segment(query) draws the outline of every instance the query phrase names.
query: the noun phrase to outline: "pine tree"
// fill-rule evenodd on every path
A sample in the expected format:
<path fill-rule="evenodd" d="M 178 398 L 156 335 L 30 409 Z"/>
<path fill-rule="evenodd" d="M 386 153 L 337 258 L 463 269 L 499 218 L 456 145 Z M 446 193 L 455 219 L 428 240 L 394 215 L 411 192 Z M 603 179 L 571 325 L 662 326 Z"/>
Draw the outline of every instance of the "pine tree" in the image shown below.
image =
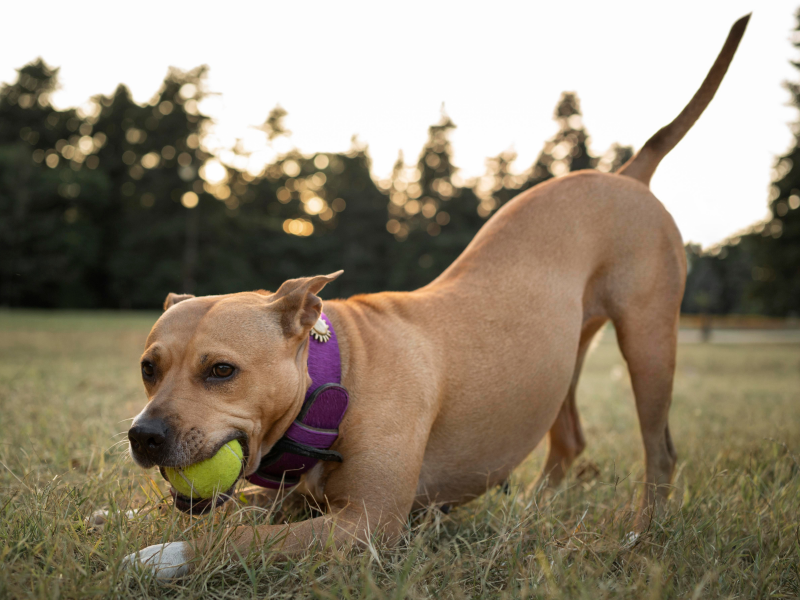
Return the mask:
<path fill-rule="evenodd" d="M 518 155 L 512 150 L 507 150 L 492 158 L 487 159 L 486 163 L 487 169 L 486 173 L 478 182 L 476 188 L 482 200 L 478 208 L 479 215 L 485 217 L 517 195 L 526 181 L 526 175 L 515 175 L 512 171 L 512 166 Z"/>
<path fill-rule="evenodd" d="M 536 162 L 525 174 L 514 174 L 514 153 L 509 151 L 487 161 L 487 174 L 475 185 L 462 181 L 453 162 L 450 135 L 455 125 L 445 113 L 433 126 L 415 164 L 406 165 L 401 154 L 390 179 L 375 186 L 367 147 L 355 140 L 349 153 L 304 155 L 295 149 L 280 156 L 257 175 L 241 169 L 248 157 L 238 142 L 222 166 L 201 143 L 208 119 L 199 112 L 205 67 L 186 72 L 171 69 L 158 92 L 147 105 L 138 105 L 123 84 L 110 96 L 95 96 L 93 109 L 55 111 L 48 98 L 57 85 L 57 71 L 39 60 L 21 69 L 17 82 L 0 88 L 0 304 L 77 307 L 158 307 L 168 291 L 213 294 L 274 287 L 289 277 L 345 269 L 350 275 L 333 284 L 330 294 L 412 289 L 425 285 L 456 260 L 486 220 L 499 207 L 527 187 L 572 170 L 596 166 L 612 171 L 630 150 L 614 146 L 599 163 L 590 153 L 575 94 L 564 94 L 556 108 L 557 134 L 549 140 Z M 287 111 L 276 106 L 261 127 L 269 143 L 289 134 L 284 123 Z"/>
<path fill-rule="evenodd" d="M 452 163 L 452 149 L 449 137 L 450 131 L 456 127 L 450 118 L 443 112 L 439 122 L 429 127 L 427 140 L 421 151 L 415 167 L 406 168 L 401 155 L 394 167 L 391 183 L 389 213 L 393 217 L 387 229 L 400 241 L 405 240 L 411 232 L 422 231 L 431 236 L 437 236 L 452 218 L 451 212 L 460 208 L 453 199 L 460 196 L 461 190 L 454 180 L 457 169 Z"/>
<path fill-rule="evenodd" d="M 289 113 L 278 104 L 270 112 L 267 118 L 263 124 L 256 128 L 264 132 L 269 142 L 273 141 L 278 137 L 291 135 L 291 131 L 286 128 L 284 120 Z"/>
<path fill-rule="evenodd" d="M 625 146 L 617 143 L 613 143 L 609 149 L 599 160 L 596 164 L 596 168 L 601 171 L 606 172 L 615 173 L 629 160 L 633 157 L 634 152 L 632 146 Z"/>
<path fill-rule="evenodd" d="M 753 254 L 751 274 L 754 281 L 751 294 L 757 299 L 766 314 L 779 315 L 800 315 L 800 119 L 794 124 L 795 146 L 776 161 L 774 182 L 770 188 L 769 207 L 771 218 L 760 231 L 750 234 L 748 242 L 753 246 Z M 790 93 L 792 105 L 800 110 L 800 83 L 787 83 L 786 87 Z M 800 10 L 797 14 L 798 24 L 795 31 L 800 33 Z M 795 48 L 800 49 L 800 41 L 794 43 Z M 800 63 L 793 64 L 800 70 Z"/>
<path fill-rule="evenodd" d="M 389 191 L 390 200 L 388 208 L 390 218 L 386 226 L 398 242 L 390 254 L 391 266 L 390 289 L 413 289 L 426 284 L 454 261 L 467 245 L 482 224 L 478 211 L 479 201 L 472 189 L 460 185 L 461 181 L 457 174 L 458 168 L 452 163 L 452 148 L 449 135 L 456 126 L 443 110 L 440 121 L 428 128 L 428 137 L 414 167 L 407 167 L 400 156 L 394 168 Z"/>
<path fill-rule="evenodd" d="M 632 148 L 615 143 L 603 157 L 599 159 L 592 154 L 589 148 L 590 137 L 583 124 L 579 100 L 575 92 L 563 92 L 555 108 L 553 117 L 558 125 L 558 132 L 545 142 L 544 146 L 533 165 L 522 175 L 514 175 L 511 166 L 517 155 L 511 151 L 505 152 L 487 161 L 487 174 L 478 182 L 477 191 L 482 200 L 479 211 L 482 217 L 486 218 L 498 208 L 520 193 L 552 178 L 583 169 L 596 169 L 607 172 L 614 172 L 632 156 L 633 152 Z"/>
<path fill-rule="evenodd" d="M 588 145 L 589 137 L 583 125 L 579 99 L 574 92 L 563 92 L 556 106 L 553 117 L 558 125 L 558 132 L 547 141 L 539 157 L 534 165 L 530 170 L 528 180 L 524 187 L 529 188 L 552 177 L 556 177 L 578 170 L 594 168 L 598 160 L 590 153 Z"/>
<path fill-rule="evenodd" d="M 36 306 L 66 306 L 87 307 L 102 305 L 102 300 L 87 280 L 103 259 L 98 242 L 100 235 L 91 217 L 104 200 L 108 180 L 102 175 L 83 168 L 85 161 L 93 150 L 93 144 L 86 134 L 84 119 L 76 110 L 57 111 L 50 105 L 49 94 L 56 89 L 58 71 L 38 59 L 19 70 L 17 81 L 0 89 L 0 304 Z"/>
<path fill-rule="evenodd" d="M 141 306 L 150 304 L 167 290 L 192 293 L 211 293 L 216 286 L 211 281 L 223 271 L 212 268 L 219 259 L 214 237 L 220 220 L 226 219 L 226 209 L 234 204 L 228 197 L 228 204 L 216 200 L 207 192 L 199 175 L 200 167 L 211 157 L 200 145 L 206 116 L 200 113 L 198 103 L 202 100 L 205 66 L 187 72 L 170 69 L 160 88 L 148 105 L 141 106 L 133 102 L 127 90 L 120 87 L 112 98 L 99 98 L 102 109 L 95 125 L 96 130 L 106 135 L 108 141 L 99 154 L 100 163 L 111 175 L 115 205 L 121 211 L 117 222 L 118 248 L 108 268 L 116 274 L 111 290 L 120 306 Z"/>

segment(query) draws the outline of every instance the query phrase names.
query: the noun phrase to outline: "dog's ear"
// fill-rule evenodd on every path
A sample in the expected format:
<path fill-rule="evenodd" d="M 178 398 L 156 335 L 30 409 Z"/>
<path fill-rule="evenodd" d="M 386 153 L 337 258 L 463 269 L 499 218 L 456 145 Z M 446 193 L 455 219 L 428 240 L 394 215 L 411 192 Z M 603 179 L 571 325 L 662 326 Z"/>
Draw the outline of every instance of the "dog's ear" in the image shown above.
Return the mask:
<path fill-rule="evenodd" d="M 196 297 L 191 294 L 181 294 L 169 293 L 164 302 L 163 308 L 165 311 L 176 304 L 185 300 L 190 299 Z"/>
<path fill-rule="evenodd" d="M 339 277 L 344 272 L 340 271 L 328 275 L 294 279 L 285 281 L 270 299 L 270 307 L 279 310 L 281 317 L 281 325 L 286 337 L 305 337 L 318 319 L 322 311 L 322 301 L 316 294 L 323 290 L 324 286 Z"/>

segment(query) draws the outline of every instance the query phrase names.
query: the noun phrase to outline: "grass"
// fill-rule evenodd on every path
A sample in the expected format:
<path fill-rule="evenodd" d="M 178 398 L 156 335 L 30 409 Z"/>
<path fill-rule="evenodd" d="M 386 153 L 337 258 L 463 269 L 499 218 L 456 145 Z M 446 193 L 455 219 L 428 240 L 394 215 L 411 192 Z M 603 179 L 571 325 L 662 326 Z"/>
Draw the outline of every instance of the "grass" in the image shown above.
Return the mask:
<path fill-rule="evenodd" d="M 157 509 L 166 487 L 155 471 L 143 472 L 125 458 L 125 430 L 144 401 L 136 363 L 154 314 L 0 312 L 0 598 L 113 596 L 156 597 L 485 598 L 745 598 L 800 597 L 800 346 L 740 346 L 688 345 L 680 348 L 671 424 L 680 458 L 675 488 L 666 511 L 632 549 L 625 545 L 634 499 L 641 490 L 641 443 L 629 381 L 619 353 L 611 342 L 603 342 L 587 362 L 578 397 L 589 445 L 564 486 L 553 497 L 539 497 L 531 487 L 544 456 L 541 448 L 514 472 L 509 495 L 496 490 L 448 515 L 430 511 L 411 520 L 405 542 L 393 550 L 379 546 L 339 555 L 315 550 L 289 563 L 274 563 L 267 544 L 252 551 L 247 565 L 224 566 L 211 554 L 190 578 L 167 584 L 119 569 L 123 556 L 153 543 L 192 539 L 200 531 L 221 531 L 224 524 L 268 521 L 273 514 L 249 510 L 232 510 L 196 519 Z M 142 506 L 147 516 L 128 522 L 116 512 L 103 532 L 88 530 L 83 520 L 95 509 L 107 507 L 117 511 Z"/>

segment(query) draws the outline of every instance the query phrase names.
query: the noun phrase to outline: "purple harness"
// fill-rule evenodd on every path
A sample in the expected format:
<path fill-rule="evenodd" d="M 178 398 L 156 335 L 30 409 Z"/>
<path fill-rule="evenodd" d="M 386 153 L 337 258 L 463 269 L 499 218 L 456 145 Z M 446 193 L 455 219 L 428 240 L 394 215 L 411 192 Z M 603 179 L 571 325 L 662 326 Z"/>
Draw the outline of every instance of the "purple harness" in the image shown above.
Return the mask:
<path fill-rule="evenodd" d="M 342 462 L 342 456 L 337 452 L 329 450 L 339 436 L 338 427 L 343 419 L 349 403 L 348 391 L 341 385 L 341 361 L 337 337 L 328 318 L 322 313 L 322 318 L 328 326 L 332 337 L 326 342 L 322 342 L 309 335 L 308 371 L 312 381 L 299 414 L 284 435 L 262 459 L 257 471 L 247 478 L 249 482 L 262 487 L 275 489 L 282 488 L 287 489 L 295 486 L 303 475 L 316 465 L 319 460 Z"/>

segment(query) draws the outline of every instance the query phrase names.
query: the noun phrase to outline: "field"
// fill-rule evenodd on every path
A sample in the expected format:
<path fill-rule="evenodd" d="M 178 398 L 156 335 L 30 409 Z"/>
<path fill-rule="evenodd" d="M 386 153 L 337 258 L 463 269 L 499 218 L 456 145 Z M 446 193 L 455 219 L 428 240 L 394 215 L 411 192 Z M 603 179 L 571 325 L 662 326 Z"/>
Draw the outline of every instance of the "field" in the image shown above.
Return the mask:
<path fill-rule="evenodd" d="M 514 473 L 508 495 L 497 489 L 446 516 L 434 510 L 411 519 L 405 542 L 396 548 L 374 547 L 341 555 L 315 551 L 290 563 L 273 562 L 267 546 L 253 550 L 247 564 L 223 567 L 210 555 L 190 578 L 166 585 L 119 569 L 124 555 L 162 541 L 189 540 L 199 531 L 238 521 L 265 522 L 272 514 L 236 509 L 196 520 L 157 508 L 166 487 L 156 471 L 140 471 L 126 456 L 127 421 L 139 411 L 145 399 L 136 364 L 147 332 L 157 315 L 129 313 L 49 313 L 0 311 L 0 598 L 148 597 L 491 598 L 751 598 L 800 596 L 800 344 L 685 344 L 680 347 L 671 424 L 679 459 L 675 488 L 664 515 L 634 544 L 626 543 L 633 503 L 642 486 L 641 443 L 629 381 L 622 359 L 609 335 L 588 360 L 579 390 L 579 402 L 589 445 L 565 484 L 555 495 L 543 497 L 531 487 L 544 457 L 541 447 Z M 102 532 L 86 528 L 84 517 L 105 506 L 118 511 Z M 143 516 L 129 522 L 118 513 L 130 507 L 145 508 Z"/>

